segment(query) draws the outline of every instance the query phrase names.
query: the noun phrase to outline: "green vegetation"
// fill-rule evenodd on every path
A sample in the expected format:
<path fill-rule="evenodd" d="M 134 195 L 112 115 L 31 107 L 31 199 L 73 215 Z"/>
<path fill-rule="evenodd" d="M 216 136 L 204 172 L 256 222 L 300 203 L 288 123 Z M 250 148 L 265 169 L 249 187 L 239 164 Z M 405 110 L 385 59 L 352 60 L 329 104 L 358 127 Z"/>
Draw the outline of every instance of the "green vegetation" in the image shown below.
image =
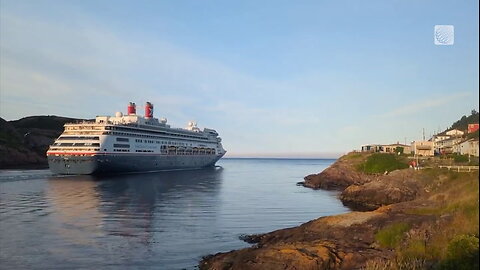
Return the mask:
<path fill-rule="evenodd" d="M 404 237 L 405 232 L 406 232 L 410 229 L 410 225 L 406 223 L 396 223 L 398 224 L 394 224 L 387 226 L 380 230 L 375 234 L 375 238 L 376 240 L 382 247 L 393 248 L 397 247 L 401 241 Z"/>
<path fill-rule="evenodd" d="M 479 189 L 478 172 L 470 173 L 462 173 L 433 169 L 421 171 L 423 177 L 422 182 L 431 193 L 429 200 L 431 207 L 416 208 L 405 212 L 409 214 L 432 216 L 440 218 L 442 222 L 422 227 L 425 234 L 407 237 L 396 250 L 397 258 L 406 261 L 414 261 L 423 260 L 434 266 L 433 269 L 478 269 L 479 263 Z"/>
<path fill-rule="evenodd" d="M 479 139 L 479 130 L 476 131 L 472 133 L 468 134 L 467 135 L 467 139 Z"/>
<path fill-rule="evenodd" d="M 478 236 L 466 235 L 461 234 L 454 237 L 449 243 L 447 249 L 447 254 L 446 258 L 440 265 L 439 269 L 479 269 L 479 240 Z"/>
<path fill-rule="evenodd" d="M 364 155 L 361 153 L 357 153 L 353 152 L 351 153 L 350 153 L 344 157 L 345 159 L 350 160 L 355 159 L 359 159 L 363 157 Z"/>
<path fill-rule="evenodd" d="M 5 146 L 17 149 L 21 148 L 23 144 L 23 139 L 9 123 L 2 118 L 0 118 L 0 145 L 5 145 Z"/>
<path fill-rule="evenodd" d="M 479 114 L 476 110 L 472 110 L 471 113 L 471 115 L 467 117 L 467 116 L 463 115 L 461 119 L 457 121 L 452 125 L 450 129 L 467 130 L 468 126 L 468 124 L 479 123 Z"/>
<path fill-rule="evenodd" d="M 454 162 L 459 163 L 464 163 L 469 162 L 469 157 L 468 155 L 464 155 L 456 154 L 454 155 L 453 156 Z"/>
<path fill-rule="evenodd" d="M 357 167 L 357 169 L 366 173 L 383 173 L 386 171 L 390 172 L 399 169 L 404 169 L 409 167 L 402 157 L 392 154 L 375 153 L 367 157 L 366 162 L 360 163 Z"/>
<path fill-rule="evenodd" d="M 3 144 L 9 147 L 11 147 L 17 149 L 21 147 L 23 145 L 21 140 L 11 132 L 10 132 L 6 130 L 0 130 L 0 144 Z"/>

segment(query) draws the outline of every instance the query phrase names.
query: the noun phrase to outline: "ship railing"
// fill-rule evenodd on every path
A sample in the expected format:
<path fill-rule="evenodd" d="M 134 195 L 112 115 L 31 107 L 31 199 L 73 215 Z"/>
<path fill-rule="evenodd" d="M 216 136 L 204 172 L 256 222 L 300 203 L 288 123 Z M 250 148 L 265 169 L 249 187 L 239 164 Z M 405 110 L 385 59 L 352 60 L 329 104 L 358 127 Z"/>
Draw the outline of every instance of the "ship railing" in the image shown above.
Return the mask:
<path fill-rule="evenodd" d="M 87 124 L 93 124 L 97 123 L 93 120 L 78 120 L 80 121 L 70 122 L 65 123 L 65 125 L 72 125 Z"/>

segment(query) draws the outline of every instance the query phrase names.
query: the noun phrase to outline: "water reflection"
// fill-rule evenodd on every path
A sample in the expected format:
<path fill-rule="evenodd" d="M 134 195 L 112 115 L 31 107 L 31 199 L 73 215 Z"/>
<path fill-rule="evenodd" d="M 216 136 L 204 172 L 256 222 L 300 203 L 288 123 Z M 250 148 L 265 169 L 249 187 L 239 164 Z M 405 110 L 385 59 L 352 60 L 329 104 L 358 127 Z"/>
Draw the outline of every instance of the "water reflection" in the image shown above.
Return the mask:
<path fill-rule="evenodd" d="M 48 181 L 48 186 L 46 190 L 46 197 L 53 209 L 52 218 L 55 219 L 55 224 L 61 224 L 61 226 L 54 226 L 50 228 L 55 233 L 73 243 L 83 245 L 90 245 L 95 244 L 92 235 L 101 233 L 102 216 L 99 211 L 100 201 L 99 194 L 95 191 L 96 183 L 88 179 L 81 178 L 75 179 L 61 178 Z"/>
<path fill-rule="evenodd" d="M 249 246 L 237 238 L 242 233 L 259 233 L 293 226 L 320 216 L 336 214 L 347 211 L 332 193 L 302 188 L 295 185 L 305 174 L 318 171 L 330 165 L 332 161 L 316 160 L 220 160 L 224 170 L 220 168 L 201 170 L 107 176 L 53 176 L 47 171 L 14 172 L 0 173 L 0 260 L 2 269 L 62 269 L 66 268 L 95 269 L 195 269 L 202 256 L 222 251 L 227 251 Z"/>
<path fill-rule="evenodd" d="M 60 178 L 51 177 L 48 182 L 48 197 L 54 210 L 55 223 L 63 225 L 53 227 L 54 232 L 73 245 L 82 245 L 94 250 L 98 248 L 98 252 L 110 247 L 121 250 L 123 259 L 129 260 L 146 260 L 145 256 L 153 256 L 153 252 L 166 251 L 170 242 L 180 237 L 185 232 L 190 233 L 199 229 L 214 225 L 218 204 L 218 195 L 222 182 L 222 167 L 190 171 L 177 171 L 141 174 L 135 174 L 108 176 L 76 176 Z M 128 252 L 140 247 L 151 253 Z M 172 226 L 178 229 L 172 231 Z"/>

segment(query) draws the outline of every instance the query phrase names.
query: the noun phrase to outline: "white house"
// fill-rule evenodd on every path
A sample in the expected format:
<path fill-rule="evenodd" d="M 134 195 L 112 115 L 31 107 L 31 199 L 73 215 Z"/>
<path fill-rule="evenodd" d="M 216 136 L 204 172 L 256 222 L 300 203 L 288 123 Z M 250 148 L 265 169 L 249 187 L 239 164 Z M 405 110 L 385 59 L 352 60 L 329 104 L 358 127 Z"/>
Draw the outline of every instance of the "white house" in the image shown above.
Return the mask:
<path fill-rule="evenodd" d="M 398 147 L 399 148 L 403 148 L 403 149 L 402 153 L 409 154 L 411 153 L 411 147 L 408 145 L 401 144 L 397 142 L 398 143 L 394 144 L 382 145 L 383 149 L 382 153 L 383 152 L 388 153 L 396 153 Z"/>
<path fill-rule="evenodd" d="M 446 135 L 453 136 L 463 136 L 464 132 L 456 129 L 453 129 L 448 131 L 447 130 Z"/>
<path fill-rule="evenodd" d="M 460 143 L 462 139 L 461 138 L 453 137 L 448 139 L 435 142 L 434 144 L 434 148 L 437 153 L 446 154 L 455 152 L 453 148 L 456 144 Z"/>
<path fill-rule="evenodd" d="M 408 145 L 401 144 L 397 142 L 396 144 L 389 144 L 385 145 L 381 144 L 376 144 L 362 145 L 361 147 L 361 151 L 364 152 L 369 152 L 388 153 L 396 153 L 397 148 L 403 148 L 403 153 L 407 154 L 411 153 L 411 147 Z"/>
<path fill-rule="evenodd" d="M 383 151 L 383 147 L 382 145 L 374 144 L 371 144 L 367 145 L 362 145 L 361 147 L 361 151 L 364 152 L 381 152 Z"/>
<path fill-rule="evenodd" d="M 471 139 L 460 143 L 455 147 L 458 152 L 456 153 L 459 153 L 463 155 L 470 155 L 478 157 L 479 155 L 479 141 L 475 139 Z"/>
<path fill-rule="evenodd" d="M 434 135 L 432 138 L 433 141 L 436 142 L 445 140 L 450 138 L 452 136 L 446 135 Z"/>

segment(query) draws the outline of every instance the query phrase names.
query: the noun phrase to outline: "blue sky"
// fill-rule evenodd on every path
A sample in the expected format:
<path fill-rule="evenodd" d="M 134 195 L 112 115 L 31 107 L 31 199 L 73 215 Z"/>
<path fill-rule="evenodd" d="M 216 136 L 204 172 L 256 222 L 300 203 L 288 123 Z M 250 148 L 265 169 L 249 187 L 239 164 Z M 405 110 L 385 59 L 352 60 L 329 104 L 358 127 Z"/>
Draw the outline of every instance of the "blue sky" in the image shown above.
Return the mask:
<path fill-rule="evenodd" d="M 155 116 L 168 118 L 171 125 L 183 127 L 188 120 L 196 120 L 200 127 L 210 127 L 219 130 L 230 156 L 275 156 L 330 157 L 358 148 L 361 144 L 402 142 L 421 139 L 423 127 L 428 135 L 445 128 L 460 117 L 479 107 L 478 54 L 478 1 L 236 1 L 92 1 L 26 1 L 0 0 L 0 116 L 9 120 L 31 115 L 47 114 L 84 118 L 124 111 L 129 100 L 141 104 L 151 100 L 155 105 Z M 455 26 L 455 44 L 451 46 L 435 46 L 433 40 L 433 27 L 438 24 L 448 24 Z"/>

